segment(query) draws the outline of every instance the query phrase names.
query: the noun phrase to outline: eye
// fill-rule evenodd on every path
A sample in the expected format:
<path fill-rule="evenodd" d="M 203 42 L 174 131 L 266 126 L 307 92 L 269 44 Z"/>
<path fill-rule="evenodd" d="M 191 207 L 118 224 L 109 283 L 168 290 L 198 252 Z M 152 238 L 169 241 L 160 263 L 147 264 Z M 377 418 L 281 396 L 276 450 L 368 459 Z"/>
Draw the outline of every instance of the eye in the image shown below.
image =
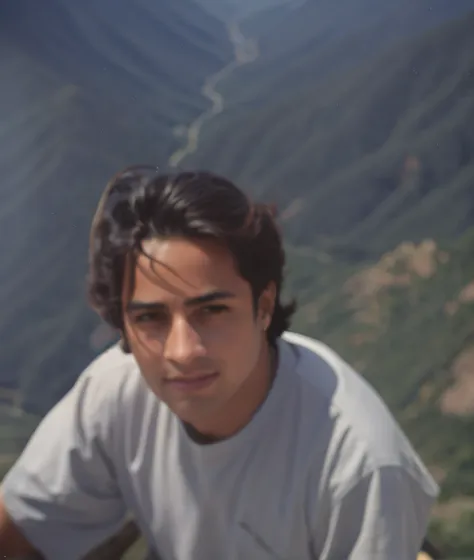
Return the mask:
<path fill-rule="evenodd" d="M 202 308 L 201 307 L 201 312 L 206 315 L 214 315 L 229 311 L 229 307 L 225 305 L 219 304 L 211 304 L 213 305 L 208 305 Z"/>
<path fill-rule="evenodd" d="M 167 318 L 165 314 L 156 312 L 148 312 L 135 315 L 134 320 L 135 323 L 161 323 L 166 322 Z"/>

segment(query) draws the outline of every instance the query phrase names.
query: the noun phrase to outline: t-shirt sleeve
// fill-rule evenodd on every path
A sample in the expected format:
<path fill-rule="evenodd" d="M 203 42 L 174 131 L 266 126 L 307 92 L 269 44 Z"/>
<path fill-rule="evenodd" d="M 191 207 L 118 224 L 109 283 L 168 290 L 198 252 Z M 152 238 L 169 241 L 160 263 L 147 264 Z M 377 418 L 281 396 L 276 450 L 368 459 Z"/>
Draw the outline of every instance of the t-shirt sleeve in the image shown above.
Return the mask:
<path fill-rule="evenodd" d="M 15 523 L 34 547 L 48 560 L 75 560 L 80 558 L 112 534 L 119 530 L 125 520 L 126 510 L 114 475 L 113 458 L 113 401 L 86 371 L 79 379 L 71 391 L 47 414 L 34 433 L 20 457 L 3 481 L 1 490 L 6 509 Z"/>
<path fill-rule="evenodd" d="M 424 486 L 402 467 L 386 466 L 377 469 L 359 480 L 333 501 L 332 505 L 328 510 L 324 536 L 320 535 L 320 544 L 316 557 L 320 560 L 416 560 L 426 533 L 432 507 L 437 495 L 437 488 Z"/>

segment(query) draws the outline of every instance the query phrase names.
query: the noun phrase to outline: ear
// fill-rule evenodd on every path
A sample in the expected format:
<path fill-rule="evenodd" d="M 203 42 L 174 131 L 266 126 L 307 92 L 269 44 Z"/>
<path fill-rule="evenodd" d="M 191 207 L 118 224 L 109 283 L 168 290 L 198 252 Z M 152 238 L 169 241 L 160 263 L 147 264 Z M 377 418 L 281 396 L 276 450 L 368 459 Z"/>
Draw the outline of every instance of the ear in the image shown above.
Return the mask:
<path fill-rule="evenodd" d="M 272 318 L 274 310 L 276 298 L 276 286 L 272 281 L 265 289 L 260 296 L 259 300 L 258 311 L 258 317 L 261 324 L 263 330 L 267 330 L 271 323 Z"/>

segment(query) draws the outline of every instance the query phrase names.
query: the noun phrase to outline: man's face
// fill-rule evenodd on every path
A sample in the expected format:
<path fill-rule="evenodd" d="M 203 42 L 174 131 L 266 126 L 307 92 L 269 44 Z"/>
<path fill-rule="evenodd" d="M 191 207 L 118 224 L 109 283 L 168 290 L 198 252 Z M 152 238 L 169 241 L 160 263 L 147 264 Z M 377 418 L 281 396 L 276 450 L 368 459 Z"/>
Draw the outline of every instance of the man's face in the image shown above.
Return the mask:
<path fill-rule="evenodd" d="M 138 257 L 135 267 L 132 294 L 128 286 L 124 286 L 123 296 L 125 331 L 131 349 L 151 390 L 183 420 L 190 423 L 204 416 L 208 416 L 228 403 L 239 391 L 258 368 L 265 345 L 264 317 L 268 317 L 273 304 L 271 291 L 264 292 L 259 305 L 263 308 L 255 310 L 250 286 L 239 274 L 230 252 L 214 241 L 192 241 L 179 238 L 144 242 L 144 254 Z"/>

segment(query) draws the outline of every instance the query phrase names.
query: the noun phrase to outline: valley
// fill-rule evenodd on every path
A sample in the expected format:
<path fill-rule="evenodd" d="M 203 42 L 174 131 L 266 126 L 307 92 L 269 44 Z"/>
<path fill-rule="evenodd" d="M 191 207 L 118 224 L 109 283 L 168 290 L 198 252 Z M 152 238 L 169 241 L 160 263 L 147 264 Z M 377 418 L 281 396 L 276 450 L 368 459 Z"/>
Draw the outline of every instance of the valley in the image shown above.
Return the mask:
<path fill-rule="evenodd" d="M 168 162 L 171 168 L 179 167 L 181 162 L 197 150 L 202 127 L 214 118 L 223 112 L 225 101 L 219 90 L 220 83 L 229 77 L 240 66 L 254 62 L 258 56 L 258 46 L 254 40 L 244 37 L 237 22 L 232 22 L 226 26 L 228 37 L 233 47 L 234 57 L 229 63 L 217 72 L 206 78 L 201 90 L 202 96 L 210 102 L 210 107 L 202 113 L 188 126 L 180 124 L 175 127 L 174 133 L 177 138 L 184 137 L 184 145 L 171 155 Z"/>
<path fill-rule="evenodd" d="M 206 168 L 230 177 L 257 199 L 277 204 L 286 243 L 288 279 L 283 290 L 300 301 L 293 329 L 323 340 L 353 364 L 379 391 L 444 489 L 430 528 L 430 537 L 450 558 L 474 556 L 474 486 L 474 293 L 474 12 L 470 1 L 404 0 L 396 4 L 374 0 L 298 2 L 266 9 L 240 20 L 224 20 L 193 0 L 87 1 L 78 4 L 57 0 L 40 9 L 32 0 L 19 0 L 2 8 L 0 61 L 5 78 L 0 92 L 1 192 L 4 202 L 0 214 L 0 302 L 3 310 L 0 320 L 0 476 L 6 472 L 43 414 L 72 386 L 79 373 L 113 338 L 87 307 L 85 297 L 88 228 L 93 211 L 109 175 L 132 162 L 152 162 L 167 170 Z M 140 559 L 141 549 L 127 557 Z"/>

